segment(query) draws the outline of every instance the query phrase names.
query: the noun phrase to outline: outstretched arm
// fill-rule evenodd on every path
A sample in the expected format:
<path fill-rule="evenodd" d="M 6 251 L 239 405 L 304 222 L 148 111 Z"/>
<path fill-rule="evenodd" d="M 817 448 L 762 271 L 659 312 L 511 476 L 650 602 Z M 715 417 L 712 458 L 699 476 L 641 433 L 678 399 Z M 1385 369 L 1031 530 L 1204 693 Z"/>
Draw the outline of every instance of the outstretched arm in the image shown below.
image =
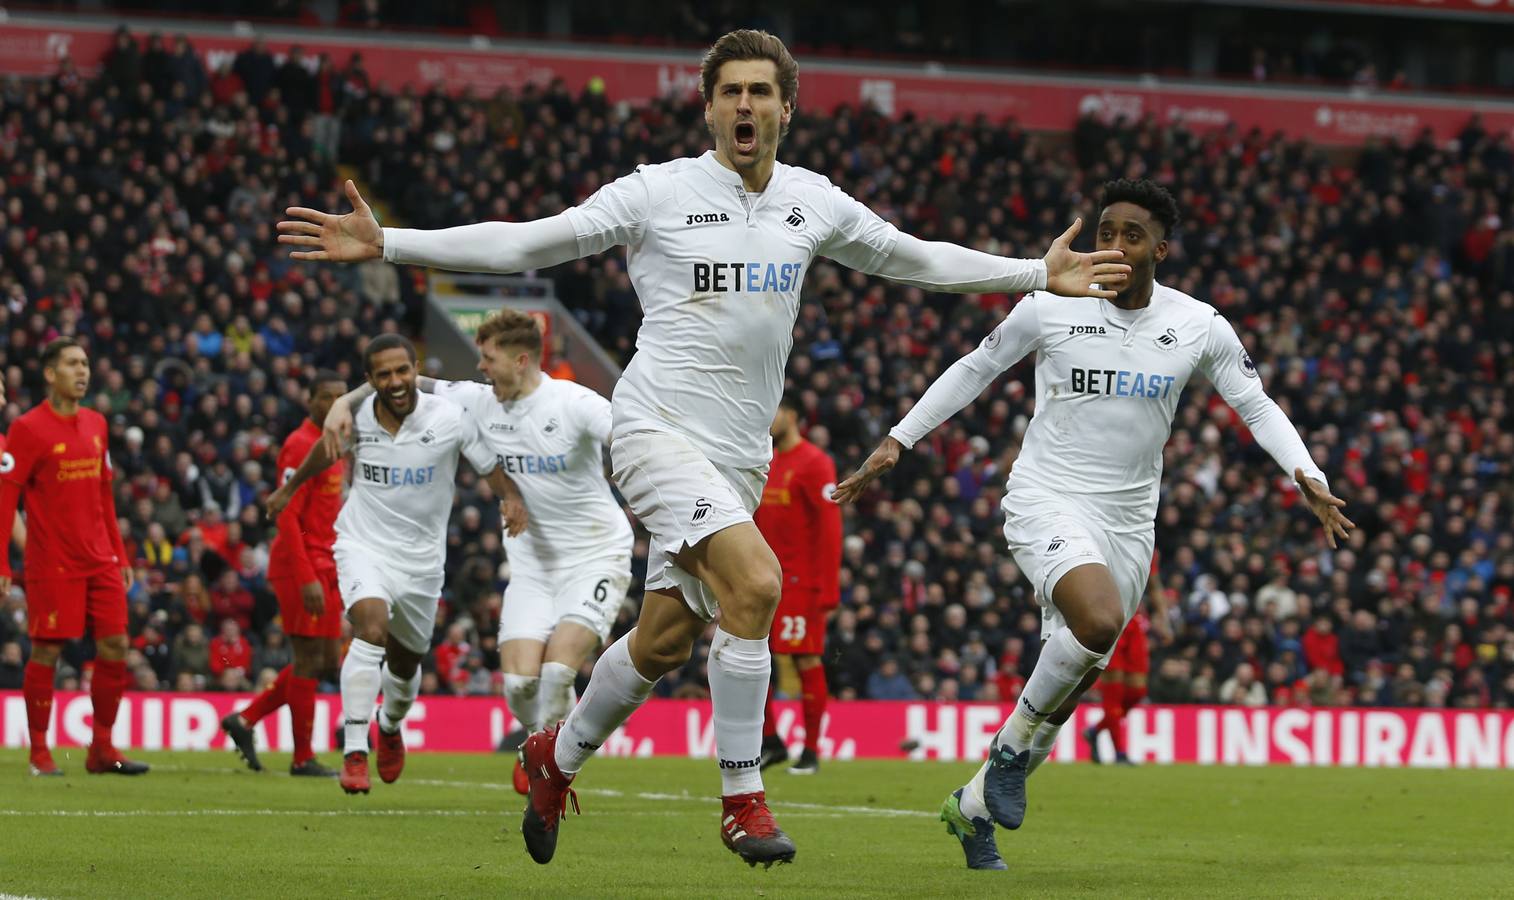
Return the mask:
<path fill-rule="evenodd" d="M 1018 293 L 1044 289 L 1063 296 L 1113 297 L 1131 270 L 1123 261 L 1123 252 L 1116 250 L 1076 253 L 1069 246 L 1083 224 L 1079 218 L 1055 240 L 1042 261 L 1001 257 L 945 242 L 927 242 L 901 232 L 850 195 L 835 187 L 831 194 L 829 233 L 817 252 L 857 270 L 932 290 L 963 293 L 990 292 Z"/>
<path fill-rule="evenodd" d="M 290 255 L 299 260 L 355 262 L 381 258 L 391 262 L 424 265 L 460 271 L 511 273 L 552 266 L 608 249 L 616 244 L 638 244 L 651 204 L 649 189 L 639 171 L 604 186 L 581 205 L 554 216 L 523 223 L 487 222 L 436 230 L 382 228 L 350 179 L 344 185 L 354 212 L 342 216 L 302 207 L 286 208 L 287 220 L 278 223 L 279 243 L 298 248 Z"/>
<path fill-rule="evenodd" d="M 1039 345 L 1041 328 L 1036 306 L 1036 294 L 1023 299 L 999 325 L 974 350 L 957 361 L 933 383 L 905 417 L 889 433 L 859 469 L 835 487 L 834 497 L 837 503 L 848 503 L 859 497 L 866 486 L 895 465 L 902 450 L 912 448 L 914 444 L 972 401 L 1000 374 L 1018 362 Z"/>
<path fill-rule="evenodd" d="M 1069 297 L 1092 296 L 1111 298 L 1117 293 L 1102 286 L 1119 286 L 1130 271 L 1121 251 L 1072 252 L 1069 244 L 1082 226 L 1079 218 L 1068 230 L 1058 237 L 1044 258 L 1035 260 L 1001 257 L 946 242 L 927 242 L 901 233 L 892 250 L 872 274 L 935 291 L 963 293 L 996 292 L 1016 293 L 1044 289 L 1052 293 Z"/>
<path fill-rule="evenodd" d="M 1284 470 L 1292 475 L 1303 497 L 1324 528 L 1328 546 L 1336 548 L 1336 538 L 1346 538 L 1354 525 L 1341 511 L 1346 502 L 1330 493 L 1325 475 L 1314 462 L 1293 424 L 1263 389 L 1256 367 L 1228 321 L 1217 313 L 1212 318 L 1207 344 L 1198 364 L 1227 402 L 1241 417 L 1259 444 Z"/>

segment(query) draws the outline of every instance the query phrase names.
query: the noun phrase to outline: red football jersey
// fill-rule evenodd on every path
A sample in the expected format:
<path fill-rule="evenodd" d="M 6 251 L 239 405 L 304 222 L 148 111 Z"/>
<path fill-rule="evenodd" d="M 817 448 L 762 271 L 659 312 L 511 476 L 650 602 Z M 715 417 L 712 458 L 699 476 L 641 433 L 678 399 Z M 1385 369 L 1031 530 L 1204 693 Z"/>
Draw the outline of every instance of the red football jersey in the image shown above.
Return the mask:
<path fill-rule="evenodd" d="M 117 524 L 112 486 L 113 476 L 108 451 L 108 428 L 105 418 L 94 410 L 82 407 L 76 415 L 62 416 L 46 401 L 19 417 L 11 427 L 6 451 L 0 458 L 0 521 L 11 522 L 19 502 L 27 513 L 28 538 L 24 556 L 25 574 L 32 580 L 84 577 L 112 567 L 128 565 Z M 11 576 L 7 554 L 0 554 L 0 575 Z"/>
<path fill-rule="evenodd" d="M 270 577 L 293 577 L 303 584 L 317 581 L 316 569 L 334 570 L 333 546 L 336 538 L 335 521 L 340 510 L 345 476 L 345 463 L 339 459 L 321 473 L 302 484 L 278 519 L 278 530 L 270 551 Z M 279 485 L 283 484 L 292 476 L 321 437 L 321 429 L 307 418 L 298 429 L 287 437 L 278 457 Z"/>
<path fill-rule="evenodd" d="M 840 508 L 830 497 L 837 478 L 834 463 L 823 450 L 802 439 L 794 448 L 774 455 L 761 503 L 754 516 L 756 524 L 782 565 L 784 597 L 810 592 L 820 609 L 834 608 L 839 602 L 839 573 L 842 537 L 842 518 Z"/>

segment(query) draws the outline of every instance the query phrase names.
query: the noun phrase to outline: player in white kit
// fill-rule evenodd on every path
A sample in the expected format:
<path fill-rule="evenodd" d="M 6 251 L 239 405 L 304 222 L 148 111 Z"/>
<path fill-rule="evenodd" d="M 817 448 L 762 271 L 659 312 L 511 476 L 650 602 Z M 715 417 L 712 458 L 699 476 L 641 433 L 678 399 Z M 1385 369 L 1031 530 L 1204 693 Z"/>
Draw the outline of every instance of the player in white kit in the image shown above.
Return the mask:
<path fill-rule="evenodd" d="M 1122 280 L 1129 272 L 1116 251 L 1079 255 L 1068 248 L 1078 224 L 1057 239 L 1043 261 L 1010 259 L 906 235 L 814 172 L 776 162 L 777 147 L 792 117 L 798 89 L 798 67 L 780 40 L 764 32 L 744 30 L 722 36 L 705 56 L 701 70 L 706 122 L 716 147 L 702 156 L 642 166 L 560 215 L 525 223 L 492 222 L 433 231 L 380 228 L 351 182 L 346 189 L 356 211 L 344 217 L 296 207 L 278 225 L 281 242 L 297 247 L 296 258 L 347 262 L 375 258 L 461 270 L 509 273 L 542 268 L 625 245 L 631 279 L 645 312 L 633 358 L 613 396 L 612 479 L 651 535 L 646 594 L 637 628 L 600 655 L 587 690 L 561 728 L 533 735 L 524 747 L 531 792 L 522 830 L 533 860 L 550 861 L 572 779 L 600 744 L 651 694 L 657 678 L 682 665 L 718 610 L 709 666 L 716 749 L 722 782 L 721 836 L 725 845 L 749 864 L 791 861 L 796 850 L 768 810 L 759 771 L 762 719 L 771 666 L 767 638 L 781 590 L 781 568 L 752 521 L 772 454 L 768 429 L 779 401 L 802 286 L 811 260 L 825 255 L 855 269 L 933 290 L 960 292 L 1051 290 L 1071 295 L 1099 293 L 1093 282 Z"/>
<path fill-rule="evenodd" d="M 1004 869 L 993 838 L 993 822 L 1013 830 L 1024 820 L 1026 777 L 1049 755 L 1061 727 L 1106 664 L 1117 639 L 1139 605 L 1149 574 L 1164 448 L 1181 392 L 1195 373 L 1203 374 L 1241 416 L 1257 441 L 1294 479 L 1310 509 L 1322 522 L 1330 547 L 1353 526 L 1340 512 L 1345 502 L 1331 495 L 1324 477 L 1286 416 L 1265 393 L 1255 366 L 1231 326 L 1212 306 L 1154 281 L 1154 268 L 1167 255 L 1167 236 L 1179 219 L 1175 201 L 1153 181 L 1121 181 L 1105 184 L 1097 248 L 1123 250 L 1133 274 L 1113 301 L 1038 291 L 1023 298 L 978 347 L 943 373 L 856 473 L 836 487 L 837 502 L 851 502 L 871 481 L 895 465 L 899 455 L 981 394 L 997 376 L 1034 351 L 1036 407 L 1002 500 L 1005 534 L 1014 559 L 1030 580 L 1043 610 L 1043 650 L 1011 716 L 997 734 L 987 761 L 970 783 L 947 798 L 941 816 L 962 843 L 970 868 Z"/>
<path fill-rule="evenodd" d="M 341 670 L 345 751 L 340 783 L 347 793 L 367 793 L 370 787 L 367 756 L 370 718 L 381 689 L 384 697 L 376 745 L 379 774 L 386 783 L 396 781 L 403 769 L 405 753 L 400 727 L 419 690 L 419 665 L 429 649 L 444 578 L 445 544 L 459 453 L 485 476 L 498 496 L 509 528 L 518 533 L 527 523 L 519 492 L 484 439 L 474 418 L 451 401 L 417 394 L 415 347 L 405 338 L 388 333 L 372 339 L 363 353 L 368 383 L 377 392 L 357 411 L 351 490 L 336 521 L 335 559 L 341 593 L 354 634 Z M 326 441 L 317 442 L 299 468 L 267 502 L 272 515 L 279 514 L 302 482 L 327 468 L 335 457 Z"/>
<path fill-rule="evenodd" d="M 609 635 L 631 582 L 632 530 L 604 475 L 603 454 L 611 433 L 610 401 L 580 384 L 554 379 L 541 371 L 542 334 L 533 317 L 507 307 L 486 318 L 474 336 L 480 351 L 479 369 L 490 383 L 417 378 L 418 388 L 455 402 L 478 423 L 484 440 L 516 484 L 531 515 L 531 529 L 503 540 L 510 567 L 499 628 L 500 655 L 507 702 L 514 718 L 530 733 L 558 724 L 572 708 L 577 671 Z M 351 425 L 350 405 L 363 400 L 373 389 L 365 384 L 334 405 L 325 424 L 327 434 L 338 441 Z M 528 789 L 525 772 L 517 760 L 514 784 L 524 794 Z"/>

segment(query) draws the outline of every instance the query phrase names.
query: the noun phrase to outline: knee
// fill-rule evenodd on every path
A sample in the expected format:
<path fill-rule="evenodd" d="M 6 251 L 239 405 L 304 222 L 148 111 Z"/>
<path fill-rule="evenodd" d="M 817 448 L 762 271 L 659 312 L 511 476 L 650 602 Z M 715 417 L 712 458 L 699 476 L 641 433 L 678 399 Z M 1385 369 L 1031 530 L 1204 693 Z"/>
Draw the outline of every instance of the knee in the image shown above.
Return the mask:
<path fill-rule="evenodd" d="M 677 631 L 668 631 L 658 634 L 644 634 L 638 628 L 636 638 L 631 647 L 634 665 L 646 677 L 660 676 L 682 667 L 688 662 L 692 654 L 693 639 Z"/>
<path fill-rule="evenodd" d="M 384 623 L 365 622 L 361 625 L 355 625 L 353 631 L 354 638 L 383 648 L 387 643 L 387 629 Z"/>
<path fill-rule="evenodd" d="M 770 623 L 781 597 L 782 585 L 782 572 L 775 558 L 749 567 L 741 575 L 733 586 L 733 601 L 744 611 Z"/>
<path fill-rule="evenodd" d="M 30 661 L 42 666 L 50 667 L 55 665 L 61 651 L 61 644 L 47 642 L 34 642 Z"/>
<path fill-rule="evenodd" d="M 102 658 L 110 660 L 117 660 L 124 659 L 129 647 L 127 636 L 123 634 L 99 639 L 97 643 L 97 650 Z"/>
<path fill-rule="evenodd" d="M 1102 654 L 1113 648 L 1125 624 L 1122 604 L 1117 596 L 1112 596 L 1100 602 L 1092 605 L 1087 614 L 1076 625 L 1070 622 L 1069 626 L 1080 644 L 1092 652 Z"/>

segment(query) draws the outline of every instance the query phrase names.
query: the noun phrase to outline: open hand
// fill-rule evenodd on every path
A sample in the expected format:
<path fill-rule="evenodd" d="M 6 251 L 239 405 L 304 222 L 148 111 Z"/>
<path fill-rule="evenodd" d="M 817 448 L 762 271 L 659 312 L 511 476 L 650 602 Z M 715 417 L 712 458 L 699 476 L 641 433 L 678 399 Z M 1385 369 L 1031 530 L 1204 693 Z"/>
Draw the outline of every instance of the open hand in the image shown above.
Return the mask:
<path fill-rule="evenodd" d="M 370 208 L 358 192 L 354 183 L 349 178 L 344 185 L 346 194 L 354 209 L 350 214 L 338 215 L 301 207 L 286 207 L 286 215 L 293 218 L 277 222 L 278 243 L 307 249 L 296 250 L 291 253 L 292 258 L 302 260 L 344 262 L 357 262 L 383 257 L 383 232 Z"/>
<path fill-rule="evenodd" d="M 903 448 L 901 443 L 890 436 L 886 436 L 880 444 L 855 472 L 837 485 L 833 491 L 832 498 L 838 504 L 850 503 L 858 498 L 869 484 L 895 466 Z"/>
<path fill-rule="evenodd" d="M 1318 481 L 1306 477 L 1301 468 L 1296 468 L 1294 472 L 1295 480 L 1311 510 L 1323 525 L 1328 545 L 1334 550 L 1337 546 L 1337 537 L 1344 539 L 1349 536 L 1349 529 L 1356 527 L 1340 510 L 1346 505 L 1345 501 L 1331 494 L 1325 486 Z"/>
<path fill-rule="evenodd" d="M 1078 217 L 1071 226 L 1054 241 L 1043 259 L 1047 272 L 1047 289 L 1050 293 L 1067 297 L 1099 297 L 1112 300 L 1118 292 L 1110 288 L 1124 288 L 1132 268 L 1123 262 L 1124 254 L 1122 250 L 1106 250 L 1083 253 L 1072 251 L 1069 245 L 1081 229 L 1082 220 Z M 1093 287 L 1094 283 L 1100 284 L 1100 290 Z"/>

